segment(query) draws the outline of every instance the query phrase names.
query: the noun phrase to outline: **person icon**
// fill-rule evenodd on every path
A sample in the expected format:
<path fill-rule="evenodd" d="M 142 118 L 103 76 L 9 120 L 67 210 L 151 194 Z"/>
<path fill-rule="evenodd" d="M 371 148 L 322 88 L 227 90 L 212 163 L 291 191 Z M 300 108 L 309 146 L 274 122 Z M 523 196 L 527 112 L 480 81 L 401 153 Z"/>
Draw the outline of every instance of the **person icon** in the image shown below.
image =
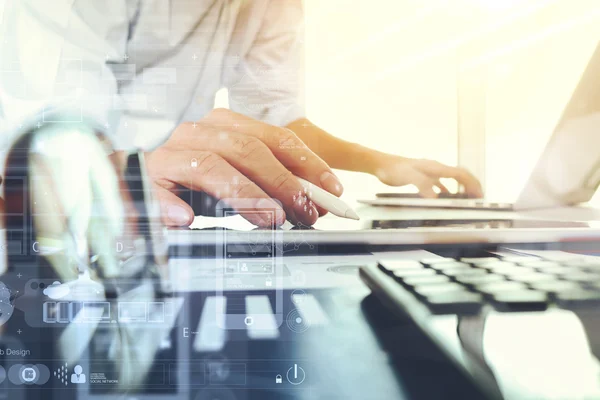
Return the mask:
<path fill-rule="evenodd" d="M 74 372 L 71 376 L 71 383 L 77 384 L 86 383 L 86 375 L 82 373 L 83 369 L 80 365 L 76 365 L 74 368 Z"/>

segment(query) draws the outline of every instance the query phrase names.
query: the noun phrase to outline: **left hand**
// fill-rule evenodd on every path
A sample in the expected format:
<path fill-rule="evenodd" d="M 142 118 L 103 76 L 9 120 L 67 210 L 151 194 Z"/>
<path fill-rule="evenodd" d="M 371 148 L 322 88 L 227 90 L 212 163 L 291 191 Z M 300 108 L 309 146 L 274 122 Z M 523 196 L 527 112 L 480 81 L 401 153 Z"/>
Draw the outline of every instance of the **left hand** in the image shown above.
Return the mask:
<path fill-rule="evenodd" d="M 452 178 L 456 180 L 459 185 L 463 185 L 464 189 L 468 196 L 478 198 L 483 197 L 483 190 L 477 178 L 464 168 L 449 166 L 436 161 L 424 159 L 415 159 L 389 155 L 385 155 L 379 161 L 375 174 L 381 182 L 391 186 L 401 186 L 409 184 L 415 185 L 419 190 L 421 196 L 427 198 L 436 198 L 437 194 L 433 187 L 438 187 L 441 193 L 448 193 L 449 191 L 440 181 L 441 178 Z"/>

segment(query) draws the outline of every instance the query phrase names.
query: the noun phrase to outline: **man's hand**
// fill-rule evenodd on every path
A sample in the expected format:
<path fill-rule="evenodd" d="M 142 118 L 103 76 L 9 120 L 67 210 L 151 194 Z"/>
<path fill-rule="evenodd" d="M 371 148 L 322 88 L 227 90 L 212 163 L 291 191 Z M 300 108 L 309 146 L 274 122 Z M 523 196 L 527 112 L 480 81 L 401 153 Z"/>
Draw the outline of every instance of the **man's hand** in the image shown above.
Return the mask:
<path fill-rule="evenodd" d="M 216 109 L 199 122 L 182 124 L 176 128 L 167 142 L 146 156 L 149 175 L 153 181 L 155 192 L 161 205 L 163 219 L 168 226 L 187 226 L 192 222 L 194 215 L 191 207 L 173 193 L 180 186 L 208 193 L 218 198 L 237 199 L 257 199 L 256 209 L 281 208 L 273 199 L 277 199 L 283 206 L 283 216 L 295 223 L 299 222 L 308 225 L 314 224 L 322 210 L 318 210 L 306 196 L 304 189 L 293 175 L 301 177 L 338 196 L 342 194 L 342 185 L 325 162 L 317 156 L 289 129 L 272 126 L 224 109 Z M 242 211 L 242 215 L 258 226 L 271 226 L 272 222 L 263 219 L 251 212 L 245 215 Z M 230 205 L 235 208 L 246 203 L 231 200 Z M 197 165 L 191 166 L 194 158 Z M 280 225 L 283 219 L 275 222 Z"/>
<path fill-rule="evenodd" d="M 483 197 L 483 192 L 480 183 L 471 173 L 462 168 L 448 166 L 433 160 L 404 158 L 399 156 L 385 155 L 380 161 L 375 173 L 379 180 L 388 185 L 393 186 L 401 186 L 409 184 L 415 185 L 419 190 L 421 197 L 432 198 L 438 197 L 434 187 L 445 193 L 449 192 L 447 188 L 440 182 L 440 178 L 454 178 L 459 184 L 464 186 L 465 192 L 471 197 Z"/>

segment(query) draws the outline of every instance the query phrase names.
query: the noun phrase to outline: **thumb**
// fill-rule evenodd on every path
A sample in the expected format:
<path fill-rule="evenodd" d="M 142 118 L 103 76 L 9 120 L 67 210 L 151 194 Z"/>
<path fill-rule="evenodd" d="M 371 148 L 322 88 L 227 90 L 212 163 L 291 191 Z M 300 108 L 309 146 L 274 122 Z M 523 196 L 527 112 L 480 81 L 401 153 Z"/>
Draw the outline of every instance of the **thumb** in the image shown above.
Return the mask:
<path fill-rule="evenodd" d="M 191 207 L 185 202 L 167 189 L 155 184 L 154 187 L 155 195 L 160 204 L 162 221 L 168 226 L 189 226 L 193 221 L 194 217 L 194 213 Z"/>

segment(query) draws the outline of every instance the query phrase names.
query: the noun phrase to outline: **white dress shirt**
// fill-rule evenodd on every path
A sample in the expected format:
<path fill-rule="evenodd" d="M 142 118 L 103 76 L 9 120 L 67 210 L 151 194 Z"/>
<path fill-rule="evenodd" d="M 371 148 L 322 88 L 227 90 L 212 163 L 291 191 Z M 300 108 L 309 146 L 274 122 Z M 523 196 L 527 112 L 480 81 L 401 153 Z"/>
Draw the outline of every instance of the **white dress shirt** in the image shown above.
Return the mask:
<path fill-rule="evenodd" d="M 80 120 L 85 115 L 101 122 L 123 148 L 136 147 L 150 149 L 163 142 L 179 122 L 199 120 L 214 107 L 215 93 L 222 87 L 228 87 L 230 109 L 275 125 L 284 125 L 304 116 L 301 73 L 302 0 L 19 0 L 5 2 L 0 18 L 0 130 L 6 130 L 31 115 L 42 124 L 65 119 L 64 110 L 68 112 L 67 122 Z"/>

